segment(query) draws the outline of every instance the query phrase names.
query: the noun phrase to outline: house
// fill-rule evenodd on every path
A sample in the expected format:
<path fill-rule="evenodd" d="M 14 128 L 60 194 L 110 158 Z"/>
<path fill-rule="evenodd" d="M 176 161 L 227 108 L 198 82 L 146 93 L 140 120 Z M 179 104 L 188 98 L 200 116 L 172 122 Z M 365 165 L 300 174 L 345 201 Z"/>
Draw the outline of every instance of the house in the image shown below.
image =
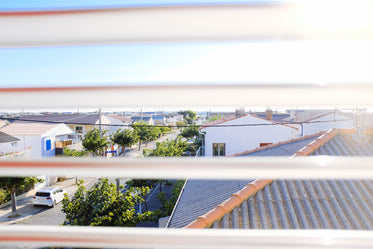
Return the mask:
<path fill-rule="evenodd" d="M 108 115 L 105 117 L 109 120 L 110 124 L 109 129 L 109 133 L 112 134 L 116 133 L 119 129 L 123 130 L 124 129 L 131 129 L 131 123 L 129 118 L 125 118 L 118 115 Z"/>
<path fill-rule="evenodd" d="M 100 117 L 99 113 L 70 113 L 72 114 L 66 113 L 61 114 L 59 113 L 51 113 L 53 114 L 47 113 L 49 114 L 35 115 L 26 115 L 20 117 L 16 120 L 21 121 L 42 122 L 47 123 L 62 123 L 67 125 L 71 130 L 75 131 L 78 135 L 83 136 L 89 131 L 99 127 Z M 102 130 L 110 130 L 110 126 L 111 122 L 105 115 L 101 115 L 101 124 Z"/>
<path fill-rule="evenodd" d="M 15 153 L 21 151 L 16 151 L 15 147 L 16 147 L 17 142 L 21 140 L 17 138 L 9 135 L 5 133 L 0 131 L 0 156 L 4 156 L 6 155 Z"/>
<path fill-rule="evenodd" d="M 143 115 L 145 116 L 132 116 L 131 119 L 132 123 L 145 122 L 147 124 L 151 125 L 153 124 L 153 120 L 151 115 L 149 116 L 147 116 Z"/>
<path fill-rule="evenodd" d="M 167 226 L 171 228 L 181 227 L 192 228 L 229 228 L 252 229 L 342 229 L 373 230 L 373 180 L 362 180 L 283 180 L 257 179 L 255 180 L 247 180 L 247 185 L 238 191 L 223 187 L 223 182 L 215 181 L 214 185 L 209 185 L 210 189 L 218 185 L 220 191 L 204 198 L 209 199 L 204 202 L 198 202 L 201 191 L 200 185 L 204 185 L 203 181 L 199 181 L 197 186 L 192 180 L 189 187 L 187 182 L 170 219 Z M 250 157 L 265 156 L 315 156 L 319 155 L 340 156 L 373 156 L 372 132 L 368 133 L 367 137 L 359 137 L 354 129 L 334 129 L 328 131 L 295 139 L 237 154 L 236 156 Z M 207 203 L 205 207 L 199 207 L 205 213 L 201 215 L 197 210 L 195 215 L 184 216 L 186 210 L 191 209 L 195 203 L 201 206 Z M 226 199 L 220 203 L 221 196 L 231 195 Z M 185 203 L 185 198 L 188 202 L 186 207 L 181 206 Z M 184 198 L 185 192 L 189 195 Z M 186 220 L 181 222 L 183 216 Z M 217 200 L 213 204 L 211 200 Z M 189 192 L 185 191 L 189 188 Z"/>
<path fill-rule="evenodd" d="M 202 134 L 204 141 L 203 145 L 204 147 L 205 156 L 209 157 L 216 156 L 228 156 L 240 152 L 260 147 L 266 145 L 288 140 L 298 136 L 298 129 L 289 125 L 283 125 L 272 120 L 265 119 L 249 114 L 239 114 L 224 118 L 207 123 L 200 127 L 200 133 Z"/>
<path fill-rule="evenodd" d="M 283 119 L 283 121 L 292 123 L 292 126 L 298 127 L 300 131 L 300 136 L 306 136 L 321 131 L 326 131 L 333 128 L 342 129 L 349 129 L 356 128 L 354 123 L 354 119 L 352 115 L 335 110 L 298 110 L 296 113 L 294 110 L 290 110 L 290 115 L 287 119 Z"/>
<path fill-rule="evenodd" d="M 4 153 L 8 153 L 16 151 L 23 151 L 26 149 L 30 149 L 30 158 L 37 158 L 52 157 L 56 155 L 56 145 L 60 144 L 61 146 L 65 146 L 73 144 L 76 139 L 74 135 L 75 134 L 67 125 L 63 124 L 37 123 L 33 122 L 15 122 L 0 129 L 0 131 L 18 139 L 10 148 L 8 146 L 9 151 L 4 151 Z"/>
<path fill-rule="evenodd" d="M 152 116 L 153 124 L 154 125 L 167 125 L 166 123 L 166 119 L 164 115 L 154 115 Z"/>

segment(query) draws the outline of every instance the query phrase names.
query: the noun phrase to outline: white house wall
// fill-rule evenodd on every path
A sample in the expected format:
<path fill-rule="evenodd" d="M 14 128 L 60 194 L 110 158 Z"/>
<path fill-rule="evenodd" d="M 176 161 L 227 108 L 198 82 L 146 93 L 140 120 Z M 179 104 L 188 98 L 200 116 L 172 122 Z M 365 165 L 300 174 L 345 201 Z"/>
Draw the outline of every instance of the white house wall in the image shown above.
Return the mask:
<path fill-rule="evenodd" d="M 206 132 L 205 141 L 205 156 L 212 157 L 213 143 L 226 143 L 226 155 L 230 155 L 253 149 L 260 147 L 260 143 L 275 143 L 291 139 L 296 129 L 291 128 L 283 125 L 271 125 L 274 123 L 269 121 L 250 116 L 245 116 L 220 124 L 228 127 L 211 127 L 200 130 Z M 243 124 L 254 124 L 259 126 L 228 126 L 231 125 L 241 125 Z M 271 124 L 269 125 L 258 125 L 259 124 Z"/>
<path fill-rule="evenodd" d="M 15 137 L 20 139 L 20 141 L 18 141 L 15 147 L 16 151 L 24 151 L 29 149 L 30 150 L 29 154 L 30 158 L 40 158 L 42 157 L 41 142 L 41 137 L 37 135 L 32 136 L 30 135 L 26 136 L 15 136 Z"/>
<path fill-rule="evenodd" d="M 328 115 L 312 120 L 308 123 L 303 123 L 303 136 L 314 134 L 320 131 L 326 131 L 333 128 L 345 129 L 349 129 L 354 128 L 354 124 L 353 120 L 348 118 L 348 117 L 341 115 L 332 113 Z M 340 120 L 342 121 L 337 121 Z"/>

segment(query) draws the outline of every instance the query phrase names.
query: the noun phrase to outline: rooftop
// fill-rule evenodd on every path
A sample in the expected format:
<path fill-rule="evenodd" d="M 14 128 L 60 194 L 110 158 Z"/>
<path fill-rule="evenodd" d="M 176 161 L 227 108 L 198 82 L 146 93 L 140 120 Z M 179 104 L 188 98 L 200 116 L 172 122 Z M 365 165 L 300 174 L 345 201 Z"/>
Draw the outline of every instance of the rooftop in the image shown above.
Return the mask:
<path fill-rule="evenodd" d="M 19 141 L 21 139 L 16 138 L 5 133 L 1 131 L 0 132 L 0 143 L 7 143 Z"/>
<path fill-rule="evenodd" d="M 205 214 L 198 217 L 186 227 L 191 228 L 201 228 L 206 227 L 221 228 L 272 229 L 270 228 L 289 229 L 373 229 L 373 181 L 369 180 L 269 180 L 258 179 L 250 183 Z M 288 156 L 292 152 L 292 156 L 315 156 L 320 155 L 343 156 L 373 156 L 373 143 L 370 131 L 366 137 L 358 137 L 354 130 L 331 130 L 323 134 L 287 143 L 280 144 L 252 152 L 256 156 Z M 301 145 L 301 141 L 310 142 L 298 150 L 296 144 Z"/>

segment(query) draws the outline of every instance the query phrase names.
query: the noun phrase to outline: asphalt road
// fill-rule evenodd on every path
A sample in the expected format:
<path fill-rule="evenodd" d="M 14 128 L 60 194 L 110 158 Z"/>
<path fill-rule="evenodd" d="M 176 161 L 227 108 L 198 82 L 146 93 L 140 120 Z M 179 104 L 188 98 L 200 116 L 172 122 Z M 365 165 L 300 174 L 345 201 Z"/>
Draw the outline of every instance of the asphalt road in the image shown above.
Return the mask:
<path fill-rule="evenodd" d="M 53 208 L 46 206 L 34 206 L 32 205 L 32 201 L 30 201 L 28 209 L 29 208 L 31 208 L 31 213 L 33 214 L 31 217 L 20 223 L 17 224 L 22 225 L 58 225 L 62 224 L 65 218 L 65 214 L 61 211 L 62 206 L 62 202 L 59 203 Z M 70 186 L 65 187 L 62 189 L 65 189 L 67 193 L 70 198 L 75 192 L 77 188 L 75 184 Z M 87 183 L 86 188 L 90 188 L 97 180 L 98 179 L 92 179 L 88 182 Z"/>

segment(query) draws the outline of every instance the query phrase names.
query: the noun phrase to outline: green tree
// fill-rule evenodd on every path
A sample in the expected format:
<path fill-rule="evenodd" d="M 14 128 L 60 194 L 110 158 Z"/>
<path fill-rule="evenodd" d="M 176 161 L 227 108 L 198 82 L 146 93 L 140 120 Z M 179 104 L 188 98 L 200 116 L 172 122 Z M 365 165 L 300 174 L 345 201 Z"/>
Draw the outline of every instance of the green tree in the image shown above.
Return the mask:
<path fill-rule="evenodd" d="M 104 153 L 104 148 L 108 146 L 108 137 L 104 135 L 108 132 L 106 130 L 102 131 L 102 138 L 99 131 L 96 127 L 95 129 L 91 130 L 85 135 L 83 140 L 82 143 L 85 149 L 90 152 L 94 153 L 96 155 L 103 155 Z"/>
<path fill-rule="evenodd" d="M 159 126 L 160 132 L 162 136 L 163 136 L 168 133 L 170 132 L 171 128 L 166 126 L 156 125 Z"/>
<path fill-rule="evenodd" d="M 194 125 L 195 126 L 191 126 L 185 129 L 181 132 L 181 136 L 187 139 L 190 139 L 194 137 L 199 135 L 199 127 Z"/>
<path fill-rule="evenodd" d="M 150 141 L 153 141 L 159 138 L 161 134 L 161 129 L 159 127 L 155 126 L 150 126 L 150 130 L 149 137 Z"/>
<path fill-rule="evenodd" d="M 129 129 L 125 129 L 123 130 L 119 129 L 114 135 L 112 138 L 113 143 L 115 143 L 121 146 L 122 146 L 123 152 L 123 156 L 125 156 L 125 147 L 129 147 L 135 144 L 138 140 L 138 136 L 134 130 Z"/>
<path fill-rule="evenodd" d="M 209 118 L 208 122 L 209 122 L 221 119 L 222 118 L 220 114 L 217 115 Z"/>
<path fill-rule="evenodd" d="M 172 212 L 177 200 L 184 185 L 185 181 L 186 180 L 178 180 L 174 185 L 172 188 L 172 192 L 171 197 L 167 199 L 164 192 L 160 192 L 157 197 L 160 200 L 161 204 L 161 208 L 156 211 L 156 214 L 158 218 L 165 217 L 171 215 Z"/>
<path fill-rule="evenodd" d="M 156 144 L 156 148 L 153 150 L 145 149 L 143 152 L 144 157 L 165 157 L 182 156 L 185 152 L 188 147 L 187 142 L 183 141 L 179 138 L 177 138 L 173 140 L 167 140 L 163 142 L 157 142 Z"/>
<path fill-rule="evenodd" d="M 151 126 L 145 122 L 137 122 L 132 125 L 132 127 L 138 136 L 139 140 L 139 150 L 141 149 L 141 145 L 143 142 L 147 142 L 150 141 L 151 135 Z"/>
<path fill-rule="evenodd" d="M 141 197 L 146 195 L 149 191 L 149 187 L 131 188 L 126 193 L 118 193 L 114 184 L 110 183 L 107 178 L 101 178 L 94 186 L 87 191 L 81 183 L 70 201 L 66 193 L 62 203 L 62 211 L 66 216 L 63 225 L 96 226 L 120 226 L 131 227 L 136 226 L 139 222 L 153 220 L 153 213 L 151 212 L 137 213 L 134 206 L 143 202 L 145 200 Z"/>
<path fill-rule="evenodd" d="M 176 124 L 177 128 L 181 128 L 187 125 L 186 124 L 184 121 L 177 121 Z"/>
<path fill-rule="evenodd" d="M 0 186 L 10 192 L 12 208 L 12 212 L 11 217 L 16 217 L 18 216 L 17 212 L 16 201 L 16 191 L 24 189 L 26 185 L 33 184 L 40 182 L 43 182 L 44 180 L 40 178 L 34 177 L 0 177 Z"/>
<path fill-rule="evenodd" d="M 197 117 L 197 113 L 193 112 L 195 111 L 189 110 L 185 110 L 187 111 L 180 111 L 179 114 L 183 115 L 184 119 L 188 124 L 192 124 L 193 122 Z"/>
<path fill-rule="evenodd" d="M 72 150 L 67 148 L 68 149 L 64 149 L 64 151 L 63 156 L 68 157 L 83 157 L 87 156 L 87 151 L 80 151 L 73 149 Z"/>

